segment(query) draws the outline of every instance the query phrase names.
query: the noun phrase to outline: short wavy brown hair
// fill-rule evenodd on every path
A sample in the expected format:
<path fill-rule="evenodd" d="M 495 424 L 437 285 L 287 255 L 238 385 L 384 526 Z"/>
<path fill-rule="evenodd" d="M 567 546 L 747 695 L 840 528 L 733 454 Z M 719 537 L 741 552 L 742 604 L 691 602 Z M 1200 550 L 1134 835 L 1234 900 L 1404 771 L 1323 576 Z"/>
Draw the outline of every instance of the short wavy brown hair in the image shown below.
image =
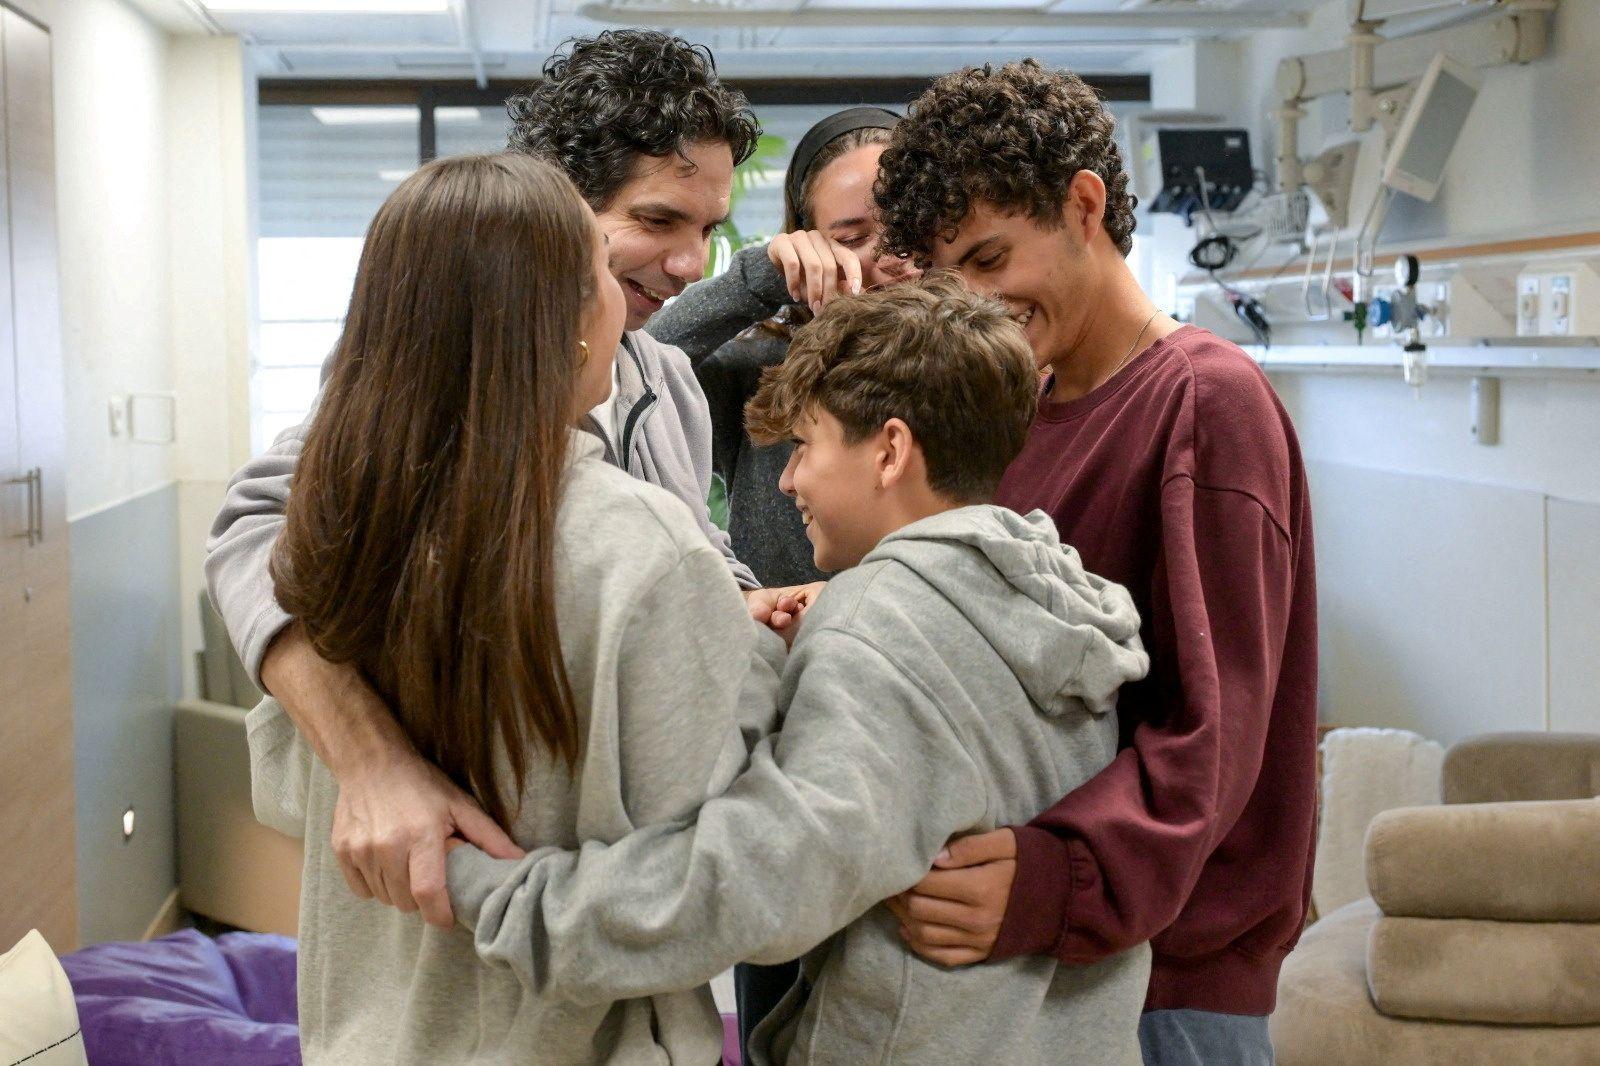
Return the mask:
<path fill-rule="evenodd" d="M 928 264 L 936 239 L 950 240 L 975 202 L 987 202 L 1002 210 L 1026 213 L 1040 223 L 1056 223 L 1075 174 L 1086 169 L 1099 175 L 1107 189 L 1103 226 L 1124 257 L 1131 251 L 1137 200 L 1128 190 L 1129 179 L 1114 135 L 1115 121 L 1096 92 L 1079 77 L 1067 71 L 1046 70 L 1031 58 L 1001 66 L 968 67 L 938 78 L 911 107 L 882 156 L 874 196 L 885 227 L 884 250 Z"/>
<path fill-rule="evenodd" d="M 834 300 L 815 320 L 796 330 L 784 362 L 765 371 L 756 395 L 746 406 L 747 429 L 756 444 L 773 444 L 791 437 L 795 426 L 815 405 L 840 421 L 848 443 L 856 443 L 877 432 L 891 417 L 905 421 L 923 452 L 931 489 L 961 503 L 990 501 L 1004 472 L 1022 448 L 1037 405 L 1038 378 L 1030 348 L 1021 329 L 1000 303 L 972 292 L 949 272 L 934 272 L 921 280 Z"/>

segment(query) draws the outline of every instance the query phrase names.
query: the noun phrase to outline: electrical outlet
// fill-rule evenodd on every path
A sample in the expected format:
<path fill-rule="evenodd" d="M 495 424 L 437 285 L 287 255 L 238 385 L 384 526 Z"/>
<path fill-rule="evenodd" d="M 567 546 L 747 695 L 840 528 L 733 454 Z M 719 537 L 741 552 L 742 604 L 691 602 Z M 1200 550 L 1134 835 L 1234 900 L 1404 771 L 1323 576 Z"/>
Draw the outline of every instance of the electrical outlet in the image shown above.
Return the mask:
<path fill-rule="evenodd" d="M 1572 280 L 1571 275 L 1557 275 L 1550 278 L 1550 290 L 1548 298 L 1549 324 L 1548 332 L 1554 335 L 1567 335 L 1570 331 Z"/>
<path fill-rule="evenodd" d="M 1519 293 L 1517 307 L 1517 336 L 1534 336 L 1540 333 L 1540 301 L 1541 277 L 1525 275 L 1519 278 Z"/>
<path fill-rule="evenodd" d="M 1517 332 L 1519 336 L 1589 336 L 1600 334 L 1600 275 L 1593 260 L 1548 265 L 1530 265 L 1518 277 Z"/>

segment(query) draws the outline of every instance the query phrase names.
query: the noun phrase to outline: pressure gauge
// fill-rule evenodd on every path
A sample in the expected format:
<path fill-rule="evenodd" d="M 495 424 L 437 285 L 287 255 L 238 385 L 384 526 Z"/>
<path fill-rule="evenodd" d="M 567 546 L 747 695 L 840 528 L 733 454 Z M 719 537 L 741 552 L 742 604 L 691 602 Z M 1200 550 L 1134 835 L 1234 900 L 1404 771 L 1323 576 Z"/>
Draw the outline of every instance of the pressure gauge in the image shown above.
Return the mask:
<path fill-rule="evenodd" d="M 1420 277 L 1420 263 L 1416 256 L 1406 254 L 1398 257 L 1394 266 L 1394 276 L 1397 285 L 1404 289 L 1409 289 L 1415 287 Z"/>

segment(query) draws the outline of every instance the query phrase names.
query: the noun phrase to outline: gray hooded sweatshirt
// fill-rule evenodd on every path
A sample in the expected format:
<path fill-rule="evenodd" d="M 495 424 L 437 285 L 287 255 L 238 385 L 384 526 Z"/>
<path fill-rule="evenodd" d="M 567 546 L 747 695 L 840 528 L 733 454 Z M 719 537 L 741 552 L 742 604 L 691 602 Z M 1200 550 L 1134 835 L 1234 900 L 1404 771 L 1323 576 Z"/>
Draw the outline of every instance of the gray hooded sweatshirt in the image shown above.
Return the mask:
<path fill-rule="evenodd" d="M 640 826 L 680 823 L 732 781 L 757 738 L 770 730 L 783 642 L 751 622 L 724 561 L 680 500 L 602 461 L 598 439 L 573 430 L 568 477 L 558 513 L 554 557 L 556 606 L 563 659 L 576 706 L 583 755 L 574 769 L 535 747 L 511 836 L 522 846 L 619 840 Z M 466 929 L 438 930 L 412 915 L 355 897 L 346 886 L 329 842 L 338 786 L 275 701 L 268 699 L 247 716 L 255 809 L 260 821 L 305 840 L 298 969 L 299 1027 L 307 1065 L 466 1064 L 714 1063 L 722 1046 L 722 1028 L 708 989 L 691 982 L 662 995 L 579 1005 L 533 990 L 509 970 L 482 962 Z"/>
<path fill-rule="evenodd" d="M 519 861 L 495 860 L 468 846 L 449 857 L 449 888 L 458 919 L 473 928 L 480 955 L 514 970 L 534 991 L 579 1005 L 695 987 L 736 961 L 777 962 L 803 954 L 803 978 L 751 1040 L 755 1063 L 1139 1062 L 1137 1027 L 1150 968 L 1147 945 L 1082 968 L 1038 956 L 950 971 L 924 962 L 906 949 L 882 900 L 918 883 L 949 837 L 1026 822 L 1110 763 L 1117 749 L 1116 697 L 1119 687 L 1147 673 L 1135 609 L 1125 589 L 1085 572 L 1074 549 L 1060 544 L 1049 517 L 978 505 L 929 517 L 889 536 L 856 568 L 838 576 L 810 610 L 783 672 L 778 701 L 781 731 L 758 744 L 744 773 L 686 825 L 651 826 L 613 844 L 587 843 L 578 851 L 541 850 Z"/>

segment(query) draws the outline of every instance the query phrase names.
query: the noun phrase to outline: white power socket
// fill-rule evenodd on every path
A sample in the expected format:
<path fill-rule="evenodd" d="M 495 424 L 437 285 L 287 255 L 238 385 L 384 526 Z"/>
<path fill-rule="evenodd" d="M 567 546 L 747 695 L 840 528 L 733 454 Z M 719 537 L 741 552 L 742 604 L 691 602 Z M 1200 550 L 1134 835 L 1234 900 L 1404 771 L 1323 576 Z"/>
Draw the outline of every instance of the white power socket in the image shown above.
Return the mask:
<path fill-rule="evenodd" d="M 1555 337 L 1600 335 L 1600 276 L 1591 262 L 1574 262 L 1556 265 L 1531 267 L 1520 274 L 1518 281 L 1517 330 L 1519 336 L 1538 336 Z"/>
<path fill-rule="evenodd" d="M 1540 320 L 1542 279 L 1539 275 L 1523 274 L 1518 279 L 1517 322 L 1517 336 L 1540 336 Z"/>

